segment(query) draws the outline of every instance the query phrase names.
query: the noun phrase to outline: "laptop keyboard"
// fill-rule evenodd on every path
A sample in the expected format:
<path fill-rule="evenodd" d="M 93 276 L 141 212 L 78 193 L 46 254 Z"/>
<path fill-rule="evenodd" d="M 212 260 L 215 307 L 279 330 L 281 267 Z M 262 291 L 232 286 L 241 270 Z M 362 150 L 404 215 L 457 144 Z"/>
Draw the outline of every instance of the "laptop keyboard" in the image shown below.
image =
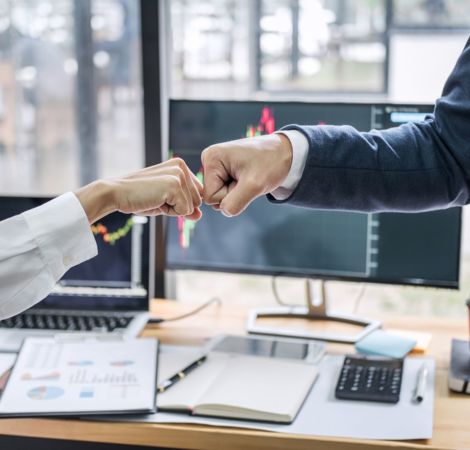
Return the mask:
<path fill-rule="evenodd" d="M 109 332 L 122 330 L 127 327 L 133 318 L 132 316 L 126 316 L 112 315 L 108 316 L 102 315 L 74 315 L 34 313 L 24 313 L 8 319 L 0 321 L 0 328 L 19 329 L 34 329 L 45 330 L 68 331 L 80 331 L 78 332 L 93 331 Z"/>

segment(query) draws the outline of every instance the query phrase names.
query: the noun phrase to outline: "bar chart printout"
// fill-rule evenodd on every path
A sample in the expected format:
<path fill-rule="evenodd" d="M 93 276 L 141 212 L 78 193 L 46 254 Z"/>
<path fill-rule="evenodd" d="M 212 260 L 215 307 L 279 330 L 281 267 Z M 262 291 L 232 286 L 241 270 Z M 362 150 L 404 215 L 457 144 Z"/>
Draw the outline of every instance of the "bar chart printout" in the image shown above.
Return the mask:
<path fill-rule="evenodd" d="M 117 340 L 113 341 L 89 340 L 65 340 L 50 338 L 30 338 L 25 341 L 6 387 L 0 399 L 0 413 L 45 414 L 59 413 L 131 411 L 151 412 L 155 408 L 156 377 L 158 342 L 153 339 Z"/>

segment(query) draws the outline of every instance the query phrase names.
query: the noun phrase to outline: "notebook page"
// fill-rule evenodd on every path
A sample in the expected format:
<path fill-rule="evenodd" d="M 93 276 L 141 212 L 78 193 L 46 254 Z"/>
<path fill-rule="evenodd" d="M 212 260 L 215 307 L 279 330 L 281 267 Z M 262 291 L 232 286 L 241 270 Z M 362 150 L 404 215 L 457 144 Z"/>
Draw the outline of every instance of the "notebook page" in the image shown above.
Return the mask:
<path fill-rule="evenodd" d="M 179 351 L 179 349 L 173 350 L 174 349 L 168 350 L 164 349 L 160 350 L 158 362 L 158 382 L 159 384 L 165 380 L 167 380 L 199 358 L 203 355 L 202 351 Z"/>
<path fill-rule="evenodd" d="M 315 380 L 318 372 L 314 365 L 277 359 L 243 356 L 236 356 L 229 360 L 224 369 L 199 401 L 196 413 L 207 414 L 206 408 L 210 405 L 217 405 L 222 411 L 249 410 L 287 417 L 292 420 L 296 415 Z M 237 417 L 247 416 L 242 414 Z"/>
<path fill-rule="evenodd" d="M 166 391 L 157 395 L 157 407 L 161 409 L 172 410 L 190 410 L 197 404 L 200 398 L 206 391 L 211 389 L 214 381 L 219 375 L 224 368 L 230 358 L 229 355 L 218 353 L 210 353 L 203 364 L 191 372 L 183 379 L 172 386 Z M 173 358 L 167 354 L 162 360 L 163 364 L 175 366 L 171 360 Z M 179 355 L 174 358 L 180 360 Z M 160 383 L 164 379 L 159 379 Z"/>

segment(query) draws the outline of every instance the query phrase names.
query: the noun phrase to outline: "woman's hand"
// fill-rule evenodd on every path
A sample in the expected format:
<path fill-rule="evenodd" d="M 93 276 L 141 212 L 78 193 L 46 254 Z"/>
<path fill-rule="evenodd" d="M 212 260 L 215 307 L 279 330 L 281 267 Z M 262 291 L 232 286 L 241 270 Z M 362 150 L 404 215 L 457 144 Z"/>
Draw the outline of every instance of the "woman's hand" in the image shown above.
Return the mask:
<path fill-rule="evenodd" d="M 200 208 L 202 201 L 203 186 L 187 166 L 185 162 L 177 157 L 166 162 L 139 170 L 123 177 L 111 179 L 99 180 L 79 189 L 75 193 L 86 213 L 90 224 L 115 211 L 150 216 L 163 214 L 173 216 L 184 216 L 193 220 L 199 220 L 202 215 Z"/>

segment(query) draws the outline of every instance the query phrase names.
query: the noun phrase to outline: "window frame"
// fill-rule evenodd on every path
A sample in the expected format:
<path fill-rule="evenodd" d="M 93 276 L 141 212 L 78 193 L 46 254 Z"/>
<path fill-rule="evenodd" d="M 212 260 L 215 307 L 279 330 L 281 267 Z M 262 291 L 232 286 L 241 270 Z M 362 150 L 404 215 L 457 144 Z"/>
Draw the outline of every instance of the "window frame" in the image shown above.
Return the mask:
<path fill-rule="evenodd" d="M 328 90 L 308 89 L 292 90 L 286 89 L 276 90 L 272 90 L 264 88 L 261 74 L 262 60 L 261 46 L 260 42 L 262 34 L 258 28 L 258 32 L 253 34 L 256 38 L 253 54 L 254 62 L 255 74 L 254 78 L 256 91 L 269 93 L 273 98 L 289 97 L 316 98 L 320 96 L 327 96 L 334 99 L 340 99 L 345 97 L 352 98 L 368 96 L 369 99 L 382 98 L 389 93 L 390 42 L 390 37 L 392 13 L 393 7 L 392 0 L 383 0 L 385 8 L 385 29 L 383 33 L 383 43 L 385 47 L 385 58 L 383 64 L 382 85 L 382 89 L 376 91 L 364 90 Z M 262 15 L 262 4 L 263 0 L 252 0 L 257 5 L 253 8 L 254 16 L 253 23 L 259 23 Z M 299 0 L 291 0 L 294 7 L 293 17 L 298 19 L 299 11 L 295 12 L 295 5 L 299 6 Z M 293 47 L 299 47 L 294 42 L 299 40 L 293 37 Z M 298 49 L 294 49 L 293 56 L 299 53 Z M 294 24 L 293 28 L 298 30 L 298 26 Z"/>

